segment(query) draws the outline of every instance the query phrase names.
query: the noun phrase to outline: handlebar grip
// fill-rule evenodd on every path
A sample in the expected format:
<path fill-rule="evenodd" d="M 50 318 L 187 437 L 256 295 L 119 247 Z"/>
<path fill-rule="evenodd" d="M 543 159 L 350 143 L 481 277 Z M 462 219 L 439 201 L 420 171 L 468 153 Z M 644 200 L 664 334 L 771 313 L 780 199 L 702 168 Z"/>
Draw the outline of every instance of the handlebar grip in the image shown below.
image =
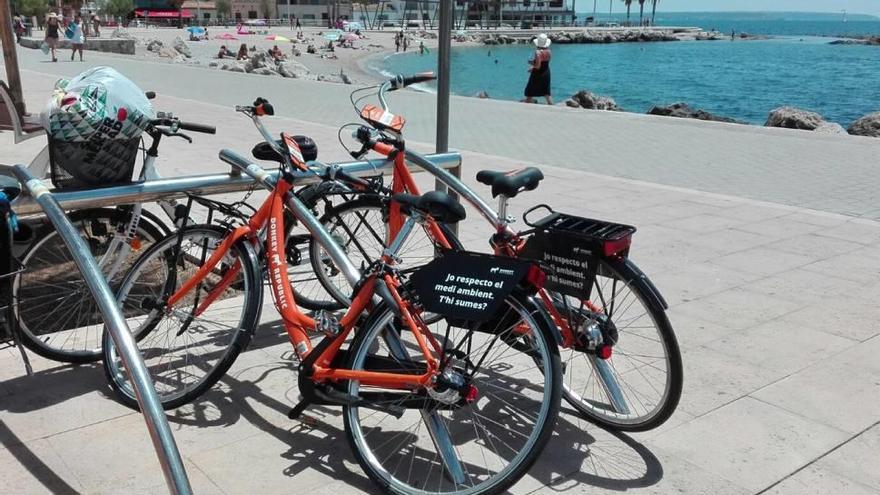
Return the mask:
<path fill-rule="evenodd" d="M 153 99 L 156 97 L 156 93 L 153 91 L 146 91 L 145 94 L 146 98 L 149 99 Z"/>
<path fill-rule="evenodd" d="M 406 87 L 415 84 L 430 81 L 436 79 L 436 74 L 432 71 L 424 72 L 411 75 L 412 76 L 403 77 L 402 82 L 402 87 Z"/>
<path fill-rule="evenodd" d="M 216 129 L 214 126 L 210 126 L 201 124 L 180 121 L 178 124 L 178 129 L 208 134 L 216 134 Z"/>

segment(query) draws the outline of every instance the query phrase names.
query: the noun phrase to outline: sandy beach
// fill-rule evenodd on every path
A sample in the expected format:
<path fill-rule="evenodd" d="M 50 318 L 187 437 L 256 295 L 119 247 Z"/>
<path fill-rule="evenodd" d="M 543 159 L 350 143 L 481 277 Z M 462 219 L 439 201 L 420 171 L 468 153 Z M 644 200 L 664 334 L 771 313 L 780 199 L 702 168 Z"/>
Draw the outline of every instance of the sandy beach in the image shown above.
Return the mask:
<path fill-rule="evenodd" d="M 269 50 L 277 45 L 285 55 L 285 61 L 295 65 L 302 64 L 309 72 L 307 79 L 320 79 L 336 82 L 341 73 L 347 75 L 351 84 L 360 85 L 375 83 L 384 77 L 370 66 L 379 66 L 374 60 L 395 52 L 394 30 L 364 32 L 361 38 L 350 46 L 339 46 L 335 43 L 332 53 L 328 48 L 329 41 L 323 38 L 326 28 L 303 28 L 303 39 L 298 39 L 295 31 L 285 27 L 262 28 L 263 34 L 238 35 L 235 26 L 226 28 L 212 27 L 208 29 L 209 39 L 201 41 L 189 41 L 187 30 L 168 28 L 127 28 L 122 31 L 137 40 L 136 55 L 114 55 L 120 57 L 142 59 L 149 62 L 174 63 L 204 67 L 211 70 L 219 70 L 224 65 L 236 62 L 229 58 L 218 60 L 217 55 L 223 45 L 235 53 L 242 44 L 246 44 L 251 55 Z M 159 40 L 165 48 L 172 49 L 176 37 L 184 38 L 192 57 L 174 56 L 174 52 L 149 51 L 148 46 L 151 40 Z M 418 51 L 420 42 L 433 51 L 437 46 L 437 40 L 433 32 L 423 36 L 411 30 L 406 32 L 409 37 L 408 52 Z M 281 35 L 291 41 L 276 41 L 270 38 Z M 307 53 L 310 45 L 315 47 L 317 53 Z M 237 39 L 223 39 L 222 36 L 231 36 Z"/>

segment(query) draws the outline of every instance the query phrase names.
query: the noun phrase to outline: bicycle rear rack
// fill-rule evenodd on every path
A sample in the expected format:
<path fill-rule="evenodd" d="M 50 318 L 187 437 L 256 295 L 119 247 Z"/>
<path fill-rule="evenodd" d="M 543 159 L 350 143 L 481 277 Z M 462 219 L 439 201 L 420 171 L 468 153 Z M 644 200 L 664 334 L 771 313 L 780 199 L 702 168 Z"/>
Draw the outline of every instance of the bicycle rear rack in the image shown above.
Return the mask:
<path fill-rule="evenodd" d="M 531 227 L 544 231 L 572 236 L 584 244 L 585 248 L 590 250 L 595 254 L 602 254 L 606 256 L 620 255 L 626 257 L 630 245 L 632 236 L 637 230 L 634 226 L 581 217 L 554 211 L 551 207 L 545 204 L 540 204 L 526 211 L 523 215 L 524 222 Z M 548 210 L 549 214 L 534 222 L 529 222 L 528 214 L 540 209 Z"/>

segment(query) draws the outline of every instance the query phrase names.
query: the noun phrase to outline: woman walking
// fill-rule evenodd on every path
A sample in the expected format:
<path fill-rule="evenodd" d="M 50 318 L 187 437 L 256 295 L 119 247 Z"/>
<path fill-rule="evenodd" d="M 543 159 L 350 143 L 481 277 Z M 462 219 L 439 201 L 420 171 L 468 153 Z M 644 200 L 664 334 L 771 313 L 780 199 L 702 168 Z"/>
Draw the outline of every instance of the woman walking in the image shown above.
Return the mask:
<path fill-rule="evenodd" d="M 533 40 L 537 48 L 532 59 L 529 61 L 530 65 L 528 69 L 530 75 L 524 92 L 525 98 L 523 101 L 527 103 L 533 103 L 535 97 L 544 97 L 548 105 L 553 105 L 551 93 L 551 75 L 549 65 L 551 57 L 551 52 L 549 49 L 551 41 L 546 34 L 541 34 Z"/>
<path fill-rule="evenodd" d="M 82 25 L 82 19 L 80 15 L 76 15 L 73 21 L 68 25 L 67 32 L 72 48 L 71 61 L 73 61 L 78 50 L 80 61 L 83 61 L 83 49 L 85 37 Z"/>
<path fill-rule="evenodd" d="M 57 62 L 56 49 L 59 37 L 59 27 L 60 27 L 57 14 L 53 12 L 48 14 L 44 40 L 48 47 L 50 52 L 51 52 L 52 62 Z"/>

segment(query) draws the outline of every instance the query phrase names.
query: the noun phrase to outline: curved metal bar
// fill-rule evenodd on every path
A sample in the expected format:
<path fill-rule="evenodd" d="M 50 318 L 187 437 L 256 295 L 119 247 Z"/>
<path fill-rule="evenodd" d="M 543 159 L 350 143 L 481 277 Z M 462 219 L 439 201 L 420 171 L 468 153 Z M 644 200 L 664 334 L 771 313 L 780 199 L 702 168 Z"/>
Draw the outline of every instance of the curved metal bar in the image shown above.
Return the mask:
<path fill-rule="evenodd" d="M 70 222 L 53 196 L 42 182 L 32 176 L 24 166 L 16 165 L 13 171 L 19 181 L 23 184 L 38 206 L 43 209 L 67 247 L 97 303 L 109 331 L 129 372 L 139 406 L 142 411 L 170 492 L 176 495 L 191 495 L 192 491 L 184 466 L 160 401 L 149 374 L 125 319 L 116 303 L 116 299 L 101 271 L 77 229 Z"/>

